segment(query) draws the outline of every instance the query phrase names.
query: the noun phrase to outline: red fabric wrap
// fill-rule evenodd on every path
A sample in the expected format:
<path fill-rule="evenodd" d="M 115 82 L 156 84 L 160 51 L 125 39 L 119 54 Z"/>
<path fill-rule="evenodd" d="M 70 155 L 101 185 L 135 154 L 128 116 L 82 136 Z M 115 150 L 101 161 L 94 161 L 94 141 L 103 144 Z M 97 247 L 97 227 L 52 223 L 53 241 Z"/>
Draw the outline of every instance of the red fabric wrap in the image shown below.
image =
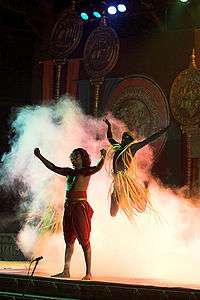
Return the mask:
<path fill-rule="evenodd" d="M 69 199 L 66 203 L 65 208 L 63 220 L 63 229 L 64 237 L 66 244 L 73 244 L 76 238 L 77 238 L 79 242 L 82 246 L 83 248 L 87 248 L 89 245 L 90 241 L 91 223 L 91 219 L 93 214 L 93 210 L 89 204 L 86 200 L 80 200 L 74 201 Z"/>
<path fill-rule="evenodd" d="M 68 198 L 87 198 L 87 192 L 85 191 L 70 191 L 67 195 Z"/>

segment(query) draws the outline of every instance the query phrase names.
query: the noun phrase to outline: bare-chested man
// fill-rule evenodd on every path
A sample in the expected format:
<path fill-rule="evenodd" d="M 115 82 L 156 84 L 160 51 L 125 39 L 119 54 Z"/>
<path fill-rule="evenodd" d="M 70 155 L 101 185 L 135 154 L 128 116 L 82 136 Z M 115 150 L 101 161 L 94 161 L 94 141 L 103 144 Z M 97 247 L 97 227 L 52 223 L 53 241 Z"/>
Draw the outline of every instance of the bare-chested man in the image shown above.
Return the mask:
<path fill-rule="evenodd" d="M 74 243 L 77 238 L 82 247 L 84 254 L 86 266 L 86 275 L 82 278 L 89 281 L 92 277 L 91 272 L 91 249 L 90 242 L 91 220 L 93 214 L 93 210 L 87 201 L 87 190 L 91 176 L 97 172 L 102 168 L 105 158 L 106 152 L 103 148 L 101 151 L 101 158 L 96 166 L 90 166 L 91 161 L 87 151 L 81 148 L 74 149 L 70 156 L 71 161 L 74 168 L 62 167 L 56 166 L 41 155 L 39 148 L 34 149 L 35 156 L 39 158 L 47 168 L 61 175 L 66 176 L 66 197 L 63 221 L 63 230 L 66 246 L 64 267 L 63 271 L 55 276 L 64 277 L 70 277 L 70 263 L 74 248 Z"/>

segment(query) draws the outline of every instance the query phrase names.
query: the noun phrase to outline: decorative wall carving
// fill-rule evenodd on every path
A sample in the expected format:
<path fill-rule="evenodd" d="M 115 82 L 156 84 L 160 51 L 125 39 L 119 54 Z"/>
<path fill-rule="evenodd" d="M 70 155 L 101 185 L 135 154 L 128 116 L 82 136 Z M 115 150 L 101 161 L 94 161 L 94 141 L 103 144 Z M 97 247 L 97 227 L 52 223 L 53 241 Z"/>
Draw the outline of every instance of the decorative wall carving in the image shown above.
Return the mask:
<path fill-rule="evenodd" d="M 108 26 L 103 24 L 101 25 L 92 32 L 87 40 L 84 50 L 84 62 L 85 68 L 88 74 L 93 78 L 99 78 L 103 77 L 112 70 L 116 63 L 118 58 L 119 52 L 119 41 L 116 32 L 112 28 Z"/>
<path fill-rule="evenodd" d="M 119 40 L 116 32 L 112 28 L 107 25 L 107 20 L 105 16 L 101 20 L 100 26 L 93 31 L 90 35 L 85 45 L 84 52 L 84 64 L 86 71 L 90 77 L 90 81 L 91 85 L 94 89 L 94 97 L 92 105 L 92 114 L 97 118 L 99 114 L 99 106 L 101 87 L 104 81 L 104 76 L 112 70 L 117 62 L 119 53 Z"/>
<path fill-rule="evenodd" d="M 80 19 L 75 9 L 75 2 L 72 2 L 72 6 L 64 11 L 61 16 L 56 23 L 52 31 L 50 45 L 50 50 L 55 59 L 55 93 L 54 98 L 57 99 L 60 97 L 61 91 L 61 75 L 63 66 L 65 63 L 67 58 L 77 47 L 81 39 L 83 32 L 83 24 Z"/>
<path fill-rule="evenodd" d="M 192 159 L 194 145 L 193 140 L 193 136 L 194 132 L 197 132 L 198 126 L 200 123 L 200 70 L 197 68 L 195 60 L 195 54 L 193 49 L 192 59 L 189 67 L 180 73 L 175 79 L 172 85 L 170 96 L 170 105 L 172 113 L 174 117 L 181 125 L 182 132 L 185 137 L 187 153 L 187 159 L 186 157 L 187 165 L 186 175 L 187 177 L 188 195 L 190 196 L 194 187 L 194 181 L 197 182 L 193 177 L 194 169 L 198 168 L 197 164 L 195 168 Z M 199 173 L 195 171 L 196 174 Z M 198 184 L 200 185 L 200 181 Z"/>
<path fill-rule="evenodd" d="M 178 75 L 174 81 L 171 89 L 170 98 L 170 106 L 173 114 L 175 118 L 180 124 L 185 125 L 194 125 L 200 122 L 200 71 L 196 68 L 191 65 L 189 68 L 183 71 Z"/>
<path fill-rule="evenodd" d="M 136 75 L 124 79 L 117 84 L 113 90 L 108 100 L 108 105 L 107 109 L 112 111 L 115 116 L 125 122 L 130 130 L 136 130 L 140 136 L 144 136 L 147 137 L 162 128 L 167 126 L 169 123 L 169 112 L 168 103 L 166 98 L 160 87 L 152 80 L 148 78 L 143 76 Z M 154 154 L 158 155 L 162 148 L 165 143 L 165 134 L 153 143 Z"/>
<path fill-rule="evenodd" d="M 61 16 L 56 23 L 52 31 L 50 45 L 51 43 L 51 45 L 50 49 L 55 58 L 65 58 L 76 49 L 81 39 L 83 31 L 83 25 L 79 17 L 75 11 L 71 10 L 69 12 L 68 8 L 67 10 L 63 12 Z"/>

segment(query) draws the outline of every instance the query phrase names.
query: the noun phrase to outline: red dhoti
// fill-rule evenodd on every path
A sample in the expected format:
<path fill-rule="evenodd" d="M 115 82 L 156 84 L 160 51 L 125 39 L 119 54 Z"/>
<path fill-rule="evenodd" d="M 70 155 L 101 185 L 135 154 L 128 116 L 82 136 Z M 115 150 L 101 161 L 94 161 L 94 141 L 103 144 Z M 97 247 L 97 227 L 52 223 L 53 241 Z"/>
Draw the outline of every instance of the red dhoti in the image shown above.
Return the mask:
<path fill-rule="evenodd" d="M 87 201 L 87 197 L 86 192 L 78 191 L 71 191 L 66 200 L 63 221 L 63 228 L 64 238 L 67 245 L 74 243 L 76 238 L 77 238 L 79 242 L 85 250 L 89 245 L 90 241 L 91 223 L 91 219 L 93 214 L 93 210 Z"/>

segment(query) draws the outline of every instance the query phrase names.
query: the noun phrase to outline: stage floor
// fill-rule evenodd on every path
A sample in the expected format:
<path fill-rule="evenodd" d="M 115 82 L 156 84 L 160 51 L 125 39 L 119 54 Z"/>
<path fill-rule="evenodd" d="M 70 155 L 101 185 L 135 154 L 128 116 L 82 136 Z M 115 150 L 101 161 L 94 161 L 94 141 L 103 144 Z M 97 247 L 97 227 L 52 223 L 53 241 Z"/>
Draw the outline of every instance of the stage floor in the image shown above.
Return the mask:
<path fill-rule="evenodd" d="M 34 276 L 28 276 L 29 262 L 0 261 L 0 299 L 25 300 L 32 299 L 47 299 L 58 300 L 65 299 L 72 300 L 76 299 L 85 300 L 135 300 L 163 300 L 161 299 L 168 300 L 200 300 L 200 284 L 191 286 L 184 284 L 172 282 L 162 282 L 157 280 L 130 278 L 93 278 L 93 280 L 89 281 L 80 280 L 80 278 L 72 278 L 68 279 L 51 277 L 48 275 L 35 270 Z"/>
<path fill-rule="evenodd" d="M 145 286 L 151 286 L 167 288 L 172 288 L 176 287 L 178 288 L 195 289 L 200 290 L 200 279 L 198 284 L 188 284 L 184 282 L 170 281 L 172 282 L 160 280 L 147 278 L 123 278 L 115 277 L 117 278 L 109 277 L 92 277 L 94 278 L 90 281 L 101 282 L 105 282 L 120 284 L 138 285 Z M 30 262 L 26 261 L 0 261 L 0 276 L 1 274 L 14 275 L 28 275 L 28 270 Z M 54 278 L 62 280 L 71 281 L 80 281 L 81 279 L 76 277 L 66 278 L 52 277 L 48 274 L 41 272 L 36 269 L 34 273 L 34 276 L 54 279 Z M 30 269 L 29 275 L 31 274 L 31 270 Z"/>

